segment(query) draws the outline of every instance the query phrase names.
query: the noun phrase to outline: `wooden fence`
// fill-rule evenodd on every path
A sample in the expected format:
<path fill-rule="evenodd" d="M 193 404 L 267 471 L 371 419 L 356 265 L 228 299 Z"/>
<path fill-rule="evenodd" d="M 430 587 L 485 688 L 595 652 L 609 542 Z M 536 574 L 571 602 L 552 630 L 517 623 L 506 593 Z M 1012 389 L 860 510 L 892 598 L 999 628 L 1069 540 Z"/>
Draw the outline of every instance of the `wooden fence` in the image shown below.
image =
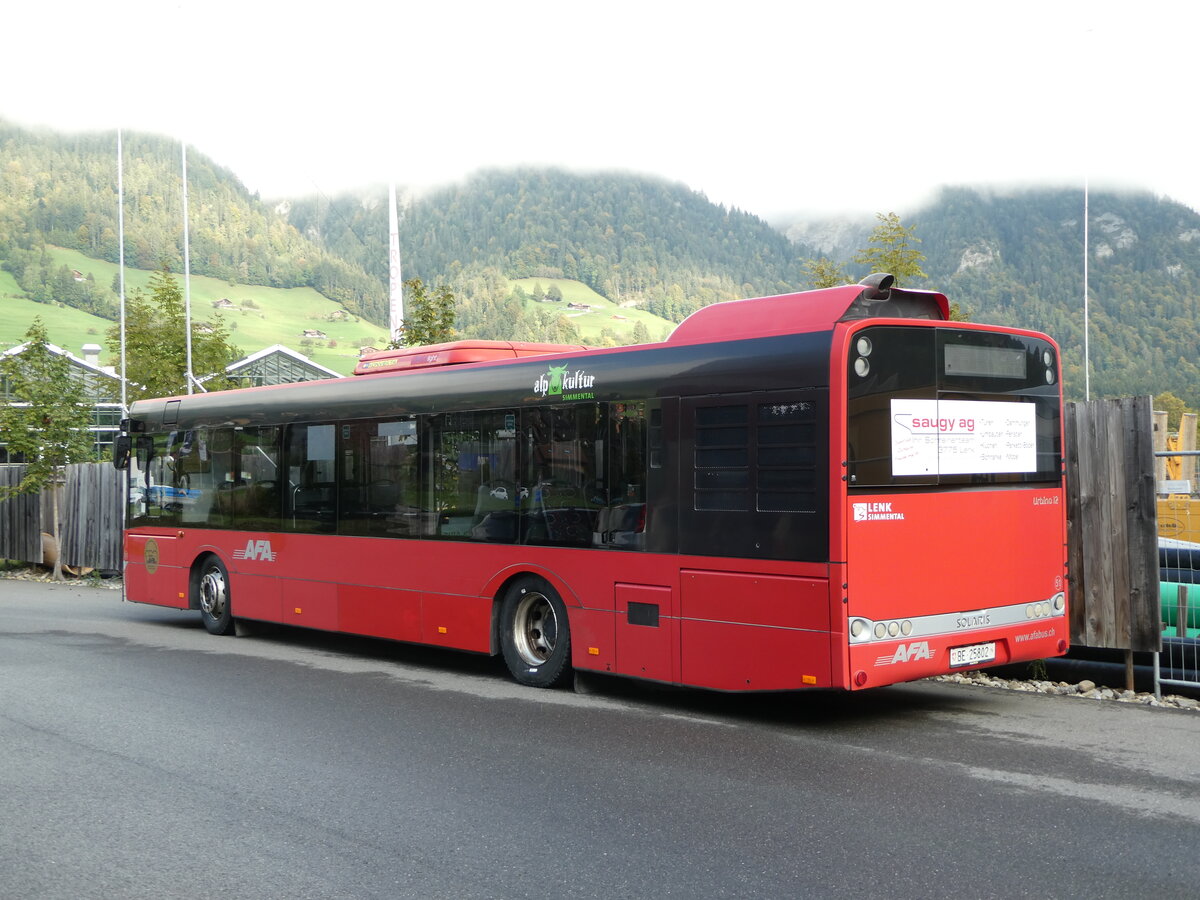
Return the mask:
<path fill-rule="evenodd" d="M 1155 471 L 1151 397 L 1142 397 L 1066 404 L 1065 414 L 1071 640 L 1074 645 L 1141 651 L 1161 649 L 1161 620 L 1156 520 Z"/>
<path fill-rule="evenodd" d="M 110 463 L 91 463 L 68 466 L 59 494 L 60 558 L 65 566 L 112 570 L 121 570 L 121 537 L 125 473 L 114 469 Z M 43 559 L 42 534 L 53 534 L 53 502 L 48 490 L 38 495 L 22 495 L 0 502 L 0 558 L 40 563 Z M 0 466 L 0 486 L 15 485 L 23 475 L 24 467 L 19 465 Z"/>

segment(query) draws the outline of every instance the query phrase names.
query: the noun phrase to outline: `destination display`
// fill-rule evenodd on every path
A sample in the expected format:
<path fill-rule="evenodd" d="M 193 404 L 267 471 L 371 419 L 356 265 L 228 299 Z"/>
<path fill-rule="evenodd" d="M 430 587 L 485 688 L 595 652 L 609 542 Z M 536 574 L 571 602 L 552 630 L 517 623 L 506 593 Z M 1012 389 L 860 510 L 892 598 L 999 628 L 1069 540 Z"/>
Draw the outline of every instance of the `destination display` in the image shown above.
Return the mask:
<path fill-rule="evenodd" d="M 891 405 L 892 474 L 896 476 L 1019 473 L 1036 472 L 1036 411 L 1033 403 L 892 398 Z"/>

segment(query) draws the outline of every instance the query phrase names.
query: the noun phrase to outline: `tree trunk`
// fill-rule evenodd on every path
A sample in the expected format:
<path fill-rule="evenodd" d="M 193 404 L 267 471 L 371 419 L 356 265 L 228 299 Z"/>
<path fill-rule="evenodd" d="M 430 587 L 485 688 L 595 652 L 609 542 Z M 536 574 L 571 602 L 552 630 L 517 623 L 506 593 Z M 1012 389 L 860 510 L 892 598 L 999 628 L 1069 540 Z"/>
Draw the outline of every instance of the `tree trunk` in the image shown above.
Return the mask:
<path fill-rule="evenodd" d="M 58 552 L 55 558 L 52 577 L 54 581 L 65 581 L 62 570 L 62 548 L 60 536 L 59 505 L 59 484 L 56 479 L 50 485 L 52 497 L 52 516 L 53 536 Z"/>

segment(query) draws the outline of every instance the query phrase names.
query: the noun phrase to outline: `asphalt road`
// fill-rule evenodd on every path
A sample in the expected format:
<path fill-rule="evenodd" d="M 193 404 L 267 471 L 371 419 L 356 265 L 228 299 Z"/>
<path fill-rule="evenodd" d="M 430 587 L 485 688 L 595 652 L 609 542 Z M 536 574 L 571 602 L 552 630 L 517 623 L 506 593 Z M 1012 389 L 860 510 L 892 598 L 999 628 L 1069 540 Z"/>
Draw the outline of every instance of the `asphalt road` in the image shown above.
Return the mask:
<path fill-rule="evenodd" d="M 1200 895 L 1200 713 L 927 682 L 852 695 L 731 696 L 668 690 L 601 678 L 591 694 L 520 688 L 489 658 L 294 630 L 240 638 L 211 638 L 192 614 L 122 603 L 118 591 L 0 580 L 0 898 L 347 897 L 542 898 L 561 897 L 1194 898 Z"/>

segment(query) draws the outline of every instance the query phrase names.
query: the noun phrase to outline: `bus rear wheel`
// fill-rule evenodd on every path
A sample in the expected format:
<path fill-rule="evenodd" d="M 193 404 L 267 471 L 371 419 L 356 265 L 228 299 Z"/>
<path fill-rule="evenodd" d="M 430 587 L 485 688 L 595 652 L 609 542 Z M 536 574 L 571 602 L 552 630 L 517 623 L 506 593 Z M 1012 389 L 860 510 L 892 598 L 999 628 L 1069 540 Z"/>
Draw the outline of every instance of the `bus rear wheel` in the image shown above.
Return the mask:
<path fill-rule="evenodd" d="M 234 628 L 230 599 L 229 580 L 227 570 L 219 559 L 213 556 L 208 556 L 200 568 L 198 588 L 201 617 L 205 627 L 213 635 L 227 635 L 233 632 Z"/>
<path fill-rule="evenodd" d="M 501 607 L 501 642 L 504 659 L 514 678 L 524 685 L 548 688 L 560 683 L 570 668 L 570 633 L 566 607 L 556 591 L 541 578 L 526 576 L 515 581 L 506 591 Z"/>

